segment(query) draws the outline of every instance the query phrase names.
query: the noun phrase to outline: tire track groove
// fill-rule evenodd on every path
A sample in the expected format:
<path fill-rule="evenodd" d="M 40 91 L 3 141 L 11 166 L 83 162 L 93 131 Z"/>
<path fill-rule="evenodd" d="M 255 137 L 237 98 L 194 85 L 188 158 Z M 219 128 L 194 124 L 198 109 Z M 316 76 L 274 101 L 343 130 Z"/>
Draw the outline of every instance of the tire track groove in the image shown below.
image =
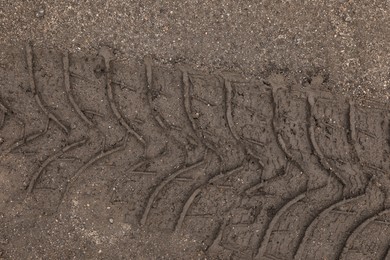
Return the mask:
<path fill-rule="evenodd" d="M 185 218 L 187 214 L 187 213 L 195 199 L 203 190 L 207 185 L 210 185 L 219 180 L 223 178 L 225 178 L 231 175 L 241 171 L 245 168 L 242 165 L 224 173 L 217 174 L 216 176 L 210 178 L 207 182 L 203 184 L 198 186 L 192 193 L 186 201 L 176 225 L 175 230 L 175 232 L 180 232 L 181 229 Z"/>
<path fill-rule="evenodd" d="M 50 122 L 49 118 L 45 127 L 43 130 L 33 133 L 30 134 L 26 136 L 25 133 L 25 127 L 23 124 L 23 136 L 21 139 L 17 140 L 13 143 L 6 149 L 3 151 L 2 156 L 6 155 L 10 153 L 18 148 L 23 147 L 21 146 L 26 145 L 36 139 L 42 136 L 47 133 L 49 126 Z"/>
<path fill-rule="evenodd" d="M 99 55 L 103 57 L 105 63 L 105 67 L 106 93 L 110 107 L 114 115 L 119 122 L 126 130 L 129 133 L 137 139 L 141 144 L 145 146 L 146 144 L 144 138 L 127 123 L 120 113 L 117 107 L 114 99 L 113 92 L 111 74 L 111 67 L 110 63 L 114 60 L 114 55 L 112 51 L 109 47 L 102 47 L 99 52 Z"/>
<path fill-rule="evenodd" d="M 390 260 L 390 245 L 388 245 L 386 252 L 384 254 L 383 258 L 380 259 L 382 260 Z"/>
<path fill-rule="evenodd" d="M 214 144 L 212 144 L 206 140 L 203 134 L 199 129 L 193 117 L 191 98 L 191 85 L 190 78 L 188 72 L 185 68 L 181 68 L 182 74 L 182 82 L 183 102 L 186 116 L 189 121 L 193 131 L 197 137 L 197 141 L 201 143 L 210 150 L 218 157 L 220 164 L 220 170 L 221 172 L 224 167 L 224 161 L 221 154 L 220 154 L 214 146 Z"/>
<path fill-rule="evenodd" d="M 233 98 L 233 89 L 231 81 L 227 79 L 224 79 L 225 99 L 225 115 L 228 127 L 232 135 L 247 155 L 251 156 L 252 157 L 258 161 L 260 165 L 264 168 L 264 163 L 261 157 L 257 155 L 244 143 L 242 139 L 239 135 L 236 130 L 235 125 L 233 118 L 232 100 Z M 261 145 L 255 142 L 250 142 L 248 143 L 253 143 L 256 145 Z"/>
<path fill-rule="evenodd" d="M 236 132 L 234 123 L 232 115 L 232 104 L 233 88 L 230 81 L 226 79 L 224 80 L 225 92 L 225 113 L 228 127 L 230 131 L 234 138 L 238 141 L 241 139 L 237 132 Z"/>
<path fill-rule="evenodd" d="M 69 53 L 70 52 L 66 51 L 63 54 L 63 63 L 64 79 L 64 83 L 65 89 L 68 99 L 71 104 L 71 105 L 76 112 L 79 116 L 87 125 L 92 127 L 94 125 L 92 121 L 85 115 L 76 102 L 73 97 L 71 88 L 70 79 L 70 75 L 69 68 L 70 64 L 69 57 Z"/>
<path fill-rule="evenodd" d="M 96 155 L 90 158 L 83 166 L 78 169 L 74 175 L 70 178 L 68 187 L 70 187 L 79 177 L 83 172 L 96 162 L 110 155 L 120 151 L 124 150 L 127 144 L 128 135 L 126 133 L 126 135 L 123 139 L 123 144 L 118 145 L 114 147 L 109 150 L 104 152 L 104 150 L 103 150 Z"/>
<path fill-rule="evenodd" d="M 347 185 L 347 183 L 332 167 L 326 159 L 319 146 L 316 140 L 315 133 L 315 122 L 314 113 L 315 99 L 312 93 L 308 93 L 307 96 L 307 102 L 309 111 L 308 118 L 308 125 L 309 137 L 314 153 L 317 157 L 321 166 L 342 184 L 345 189 Z"/>
<path fill-rule="evenodd" d="M 31 194 L 34 188 L 37 181 L 41 175 L 42 173 L 49 164 L 68 151 L 72 149 L 74 149 L 86 143 L 87 139 L 83 139 L 79 141 L 66 146 L 59 151 L 48 157 L 34 174 L 30 181 L 27 190 L 27 194 Z"/>
<path fill-rule="evenodd" d="M 177 139 L 172 133 L 172 127 L 168 125 L 168 124 L 164 118 L 158 110 L 156 106 L 152 106 L 153 102 L 153 76 L 152 67 L 153 63 L 152 59 L 149 55 L 144 57 L 144 64 L 146 76 L 146 88 L 148 104 L 152 117 L 163 131 L 165 135 L 180 147 L 184 154 L 185 159 L 185 163 L 187 163 L 188 156 L 188 152 L 184 144 Z"/>
<path fill-rule="evenodd" d="M 299 168 L 301 172 L 306 173 L 300 162 L 288 151 L 287 146 L 280 132 L 277 130 L 276 119 L 278 113 L 277 108 L 278 105 L 276 99 L 278 88 L 274 86 L 272 86 L 271 91 L 272 111 L 272 118 L 271 122 L 272 130 L 273 133 L 277 143 L 282 152 L 285 154 L 286 158 L 290 160 Z"/>
<path fill-rule="evenodd" d="M 263 180 L 255 185 L 248 188 L 244 191 L 248 196 L 253 196 L 257 190 L 265 186 L 270 183 L 280 180 L 281 180 L 286 177 L 291 170 L 291 166 L 292 162 L 291 160 L 288 160 L 286 166 L 284 170 L 286 172 L 282 175 L 277 175 L 266 180 Z"/>
<path fill-rule="evenodd" d="M 357 140 L 356 115 L 356 111 L 354 102 L 351 100 L 350 99 L 349 106 L 349 119 L 350 139 L 355 148 L 355 145 Z"/>
<path fill-rule="evenodd" d="M 191 94 L 189 76 L 187 71 L 185 70 L 184 69 L 182 73 L 183 85 L 183 98 L 185 111 L 190 122 L 193 130 L 196 134 L 198 132 L 197 130 L 197 126 L 194 119 L 192 115 L 192 108 L 190 96 Z"/>
<path fill-rule="evenodd" d="M 298 195 L 289 201 L 283 206 L 282 206 L 269 223 L 262 241 L 260 246 L 255 257 L 255 259 L 259 259 L 259 260 L 263 259 L 263 258 L 266 253 L 267 246 L 271 235 L 272 234 L 272 230 L 273 228 L 279 220 L 282 215 L 292 206 L 300 201 L 306 197 L 306 191 L 303 193 Z"/>
<path fill-rule="evenodd" d="M 185 166 L 180 168 L 175 172 L 171 174 L 156 187 L 152 193 L 149 198 L 143 214 L 140 222 L 141 226 L 145 226 L 148 216 L 152 206 L 160 191 L 168 184 L 178 176 L 184 173 L 204 165 L 206 162 L 203 157 L 201 161 L 189 166 Z"/>
<path fill-rule="evenodd" d="M 67 134 L 69 134 L 70 130 L 52 113 L 48 111 L 46 107 L 44 106 L 38 90 L 36 86 L 33 68 L 33 54 L 32 43 L 27 43 L 26 46 L 26 52 L 27 64 L 29 76 L 29 80 L 31 91 L 37 104 L 41 110 L 46 116 L 47 117 L 52 120 Z"/>
<path fill-rule="evenodd" d="M 390 213 L 390 209 L 384 209 L 378 213 L 373 216 L 369 217 L 359 224 L 350 234 L 347 239 L 343 244 L 341 248 L 340 252 L 338 256 L 338 259 L 344 259 L 348 251 L 349 250 L 347 249 L 352 247 L 352 243 L 356 240 L 357 236 L 363 232 L 363 230 L 367 228 L 367 226 L 378 218 L 386 214 Z M 387 224 L 390 225 L 390 223 Z"/>
<path fill-rule="evenodd" d="M 298 260 L 303 258 L 304 249 L 305 243 L 306 245 L 308 241 L 314 232 L 314 230 L 319 223 L 322 217 L 326 216 L 328 214 L 334 210 L 334 209 L 347 203 L 353 202 L 363 198 L 366 195 L 361 195 L 347 199 L 343 199 L 336 202 L 323 210 L 316 215 L 306 229 L 304 234 L 301 240 L 298 244 L 297 250 L 296 251 L 294 255 L 294 259 Z"/>
<path fill-rule="evenodd" d="M 3 105 L 3 102 L 0 102 L 0 109 L 3 113 L 7 113 L 10 111 L 5 107 L 7 106 Z"/>
<path fill-rule="evenodd" d="M 10 112 L 9 111 L 6 107 L 6 105 L 5 107 L 1 101 L 0 102 L 0 129 L 2 129 L 5 123 L 5 119 L 6 115 Z"/>

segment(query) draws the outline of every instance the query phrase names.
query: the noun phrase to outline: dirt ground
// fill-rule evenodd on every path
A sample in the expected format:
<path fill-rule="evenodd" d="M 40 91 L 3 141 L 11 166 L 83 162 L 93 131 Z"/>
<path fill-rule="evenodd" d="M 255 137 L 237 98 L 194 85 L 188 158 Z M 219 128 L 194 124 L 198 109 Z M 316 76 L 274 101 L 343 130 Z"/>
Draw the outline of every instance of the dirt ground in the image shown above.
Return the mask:
<path fill-rule="evenodd" d="M 390 1 L 362 0 L 194 1 L 142 1 L 100 0 L 44 1 L 0 0 L 0 259 L 390 259 L 390 177 Z"/>

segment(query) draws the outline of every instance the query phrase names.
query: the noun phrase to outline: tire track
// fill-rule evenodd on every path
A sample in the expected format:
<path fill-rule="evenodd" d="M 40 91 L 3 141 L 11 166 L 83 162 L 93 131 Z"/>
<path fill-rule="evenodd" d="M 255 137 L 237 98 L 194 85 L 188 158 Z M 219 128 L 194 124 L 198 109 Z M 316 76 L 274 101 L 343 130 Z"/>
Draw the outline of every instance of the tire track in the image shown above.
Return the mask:
<path fill-rule="evenodd" d="M 360 164 L 360 159 L 356 152 L 356 116 L 354 102 L 350 99 L 344 103 L 336 98 L 334 101 L 327 98 L 321 98 L 324 94 L 319 92 L 316 104 L 318 103 L 315 117 L 319 126 L 316 130 L 319 133 L 315 134 L 319 137 L 318 144 L 324 150 L 323 154 L 332 166 L 335 172 L 339 172 L 339 176 L 343 178 L 346 183 L 344 192 L 347 197 L 353 196 L 362 192 L 367 185 L 368 180 L 364 174 L 364 170 Z"/>
<path fill-rule="evenodd" d="M 5 107 L 7 106 L 3 105 L 3 102 L 0 102 L 0 109 L 3 113 L 7 113 L 10 111 Z"/>
<path fill-rule="evenodd" d="M 70 80 L 69 63 L 70 65 L 69 58 L 69 52 L 65 51 L 63 55 L 63 62 L 64 80 L 64 84 L 66 93 L 69 101 L 71 105 L 76 112 L 79 116 L 87 125 L 91 127 L 95 124 L 85 115 L 76 102 L 73 97 L 71 87 Z"/>
<path fill-rule="evenodd" d="M 306 194 L 306 199 L 296 203 L 294 207 L 289 207 L 283 218 L 279 216 L 280 220 L 276 222 L 274 220 L 274 227 L 271 228 L 267 227 L 269 235 L 268 241 L 265 246 L 264 238 L 260 246 L 263 246 L 263 256 L 269 253 L 273 254 L 274 256 L 291 259 L 293 258 L 295 248 L 298 246 L 299 241 L 304 234 L 304 231 L 306 227 L 311 220 L 311 215 L 316 214 L 335 200 L 339 199 L 340 197 L 335 198 L 334 192 L 329 191 L 329 184 L 325 184 L 318 188 L 307 190 L 302 194 Z M 338 190 L 337 183 L 333 183 L 334 188 Z"/>
<path fill-rule="evenodd" d="M 245 168 L 241 165 L 231 170 L 216 175 L 216 176 L 209 178 L 210 179 L 203 184 L 202 184 L 197 187 L 188 198 L 183 208 L 175 227 L 175 231 L 176 233 L 180 232 L 182 227 L 183 223 L 188 211 L 193 203 L 195 198 L 200 194 L 206 186 L 214 184 L 217 181 L 223 178 L 225 178 L 243 170 Z"/>
<path fill-rule="evenodd" d="M 5 107 L 7 106 L 4 106 L 0 98 L 0 130 L 2 129 L 5 123 L 5 120 L 6 116 L 9 112 L 9 110 Z"/>
<path fill-rule="evenodd" d="M 36 86 L 35 81 L 33 66 L 33 52 L 32 45 L 33 44 L 30 43 L 26 44 L 26 54 L 27 64 L 29 76 L 29 80 L 31 91 L 38 106 L 45 115 L 47 117 L 52 120 L 68 135 L 70 131 L 71 130 L 62 123 L 61 122 L 53 113 L 49 112 L 43 104 L 42 99 Z"/>
<path fill-rule="evenodd" d="M 263 162 L 261 157 L 256 155 L 245 143 L 243 143 L 242 139 L 237 132 L 235 126 L 232 114 L 232 110 L 233 88 L 230 80 L 226 79 L 224 79 L 225 97 L 225 115 L 228 127 L 230 132 L 234 138 L 239 144 L 245 152 L 248 155 L 252 157 L 258 161 L 260 165 L 264 168 L 264 162 Z"/>
<path fill-rule="evenodd" d="M 247 196 L 253 196 L 258 189 L 265 187 L 269 184 L 273 182 L 275 182 L 279 180 L 283 180 L 290 171 L 291 167 L 291 165 L 293 162 L 289 160 L 286 165 L 285 170 L 284 168 L 285 173 L 282 175 L 277 175 L 259 183 L 255 184 L 255 185 L 248 188 L 244 191 Z"/>
<path fill-rule="evenodd" d="M 380 259 L 386 260 L 389 260 L 390 258 L 390 245 L 389 245 L 385 253 L 384 252 L 384 257 Z"/>
<path fill-rule="evenodd" d="M 66 146 L 59 151 L 48 157 L 34 174 L 31 179 L 27 188 L 27 194 L 31 194 L 34 188 L 37 181 L 43 172 L 46 167 L 55 160 L 68 151 L 76 148 L 85 144 L 87 140 L 88 139 L 83 139 L 79 141 Z"/>
<path fill-rule="evenodd" d="M 74 184 L 81 174 L 96 162 L 110 155 L 120 151 L 124 150 L 127 144 L 128 135 L 126 135 L 123 139 L 122 144 L 115 146 L 109 150 L 107 151 L 102 150 L 94 156 L 89 159 L 84 165 L 77 170 L 75 174 L 71 177 L 69 181 L 69 185 L 66 187 L 70 188 L 71 185 Z"/>
<path fill-rule="evenodd" d="M 204 165 L 205 164 L 204 157 L 201 161 L 189 166 L 185 166 L 180 168 L 175 172 L 171 174 L 157 186 L 151 194 L 149 198 L 143 214 L 140 222 L 141 226 L 145 226 L 149 213 L 153 204 L 159 193 L 164 187 L 178 176 L 193 169 L 197 168 Z"/>
<path fill-rule="evenodd" d="M 356 155 L 357 154 L 356 147 L 357 138 L 356 121 L 356 113 L 355 104 L 351 99 L 349 102 L 349 114 L 348 112 L 349 118 L 349 130 L 351 142 L 355 151 Z"/>
<path fill-rule="evenodd" d="M 305 192 L 298 195 L 286 203 L 275 215 L 270 222 L 266 230 L 266 232 L 261 243 L 256 255 L 254 259 L 259 259 L 259 260 L 263 259 L 263 258 L 266 253 L 267 247 L 271 234 L 272 231 L 275 225 L 279 220 L 282 215 L 289 210 L 289 208 L 300 201 L 306 197 L 306 190 Z"/>
<path fill-rule="evenodd" d="M 317 259 L 321 258 L 336 259 L 340 252 L 342 244 L 346 242 L 348 234 L 358 225 L 358 223 L 378 212 L 383 208 L 384 194 L 374 185 L 363 194 L 346 200 L 341 200 L 317 213 L 315 219 L 311 221 L 305 231 L 305 237 L 300 241 L 301 243 L 300 247 L 296 250 L 295 259 L 303 259 L 310 258 Z M 328 250 L 321 250 L 321 248 L 328 248 Z M 307 241 L 304 243 L 301 241 Z"/>
<path fill-rule="evenodd" d="M 364 229 L 368 228 L 368 225 L 374 221 L 378 218 L 389 213 L 390 213 L 390 209 L 384 209 L 378 213 L 373 216 L 367 218 L 362 222 L 352 231 L 343 245 L 342 244 L 341 250 L 338 256 L 338 259 L 344 259 L 346 256 L 348 252 L 348 248 L 352 248 L 352 244 L 356 239 L 358 235 L 362 233 Z M 390 226 L 390 223 L 385 223 Z"/>
<path fill-rule="evenodd" d="M 193 131 L 197 137 L 197 141 L 201 143 L 210 150 L 219 158 L 220 164 L 220 171 L 221 171 L 225 168 L 224 165 L 224 161 L 222 157 L 218 152 L 216 148 L 214 145 L 208 142 L 200 131 L 192 115 L 191 92 L 190 79 L 188 73 L 188 71 L 184 68 L 179 68 L 182 72 L 182 77 L 183 85 L 182 83 L 183 103 L 187 118 L 189 121 Z"/>
<path fill-rule="evenodd" d="M 116 105 L 113 94 L 111 74 L 111 68 L 110 63 L 115 59 L 114 55 L 112 51 L 109 47 L 102 47 L 99 51 L 99 55 L 103 57 L 105 64 L 105 69 L 106 89 L 106 93 L 110 107 L 114 115 L 122 126 L 126 129 L 126 131 L 136 138 L 143 146 L 146 146 L 146 143 L 144 139 L 138 132 L 134 130 L 134 127 L 130 126 L 124 119 L 120 113 Z"/>
<path fill-rule="evenodd" d="M 56 212 L 57 212 L 63 203 L 64 202 L 68 199 L 69 199 L 69 192 L 72 187 L 76 182 L 78 179 L 82 174 L 84 172 L 95 163 L 98 161 L 103 159 L 109 156 L 125 149 L 127 144 L 128 139 L 128 135 L 127 132 L 123 139 L 123 143 L 112 147 L 112 148 L 106 151 L 104 151 L 104 147 L 100 152 L 98 152 L 93 156 L 89 158 L 87 162 L 86 162 L 66 181 L 64 190 L 61 194 L 61 197 L 57 207 Z"/>
<path fill-rule="evenodd" d="M 239 124 L 234 122 L 232 104 L 233 100 L 233 96 L 232 92 L 239 93 L 238 88 L 234 89 L 232 85 L 232 81 L 225 79 L 225 89 L 226 115 L 225 117 L 228 125 L 235 138 L 240 144 L 242 148 L 248 156 L 253 158 L 262 166 L 261 181 L 246 189 L 247 195 L 251 194 L 262 186 L 264 185 L 264 178 L 268 179 L 269 177 L 274 180 L 274 177 L 267 176 L 270 174 L 274 175 L 277 170 L 276 168 L 275 161 L 279 162 L 279 156 L 274 156 L 274 154 L 279 152 L 284 161 L 285 159 L 288 166 L 288 161 L 296 163 L 292 158 L 291 154 L 288 153 L 287 148 L 279 133 L 277 134 L 275 119 L 277 105 L 270 87 L 263 81 L 264 86 L 262 86 L 267 92 L 271 92 L 269 96 L 266 94 L 264 99 L 264 93 L 260 95 L 260 100 L 255 100 L 259 102 L 265 102 L 258 107 L 251 107 L 241 104 L 241 107 L 243 107 L 251 113 L 251 120 L 256 116 L 260 121 L 266 125 L 260 135 L 270 140 L 265 143 L 243 137 L 238 134 L 235 126 Z M 272 116 L 270 116 L 270 120 L 267 120 L 268 110 L 264 113 L 261 108 L 265 105 L 269 102 Z M 250 96 L 256 96 L 249 89 L 247 94 L 245 90 L 241 90 L 242 96 L 248 96 L 251 101 Z M 251 150 L 251 144 L 263 150 L 260 152 Z M 242 114 L 236 117 L 239 121 Z M 258 127 L 258 122 L 254 125 Z M 236 107 L 240 106 L 239 102 Z M 300 167 L 299 163 L 295 164 Z M 270 100 L 266 100 L 268 96 Z M 267 135 L 270 134 L 271 138 Z"/>
<path fill-rule="evenodd" d="M 357 103 L 353 108 L 354 113 L 356 114 L 355 119 L 357 141 L 355 145 L 358 157 L 365 170 L 372 168 L 380 168 L 383 170 L 387 171 L 389 164 L 388 158 L 389 150 L 388 140 L 389 134 L 385 127 L 388 115 L 388 110 L 384 107 L 376 107 L 376 105 L 370 103 L 367 105 L 356 102 Z"/>
<path fill-rule="evenodd" d="M 343 178 L 343 177 L 336 172 L 329 163 L 326 159 L 319 146 L 316 140 L 315 135 L 315 128 L 314 130 L 315 125 L 314 110 L 315 101 L 314 96 L 310 93 L 308 93 L 307 97 L 307 101 L 309 109 L 308 122 L 308 130 L 311 143 L 314 152 L 323 168 L 328 172 L 334 177 L 343 185 L 344 189 L 346 188 L 347 183 Z"/>
<path fill-rule="evenodd" d="M 187 163 L 188 155 L 187 147 L 181 142 L 176 138 L 174 136 L 172 132 L 173 131 L 171 127 L 167 124 L 164 118 L 158 110 L 156 106 L 152 106 L 153 102 L 153 85 L 152 58 L 149 56 L 145 56 L 144 61 L 145 70 L 146 76 L 146 92 L 148 103 L 152 117 L 157 124 L 163 131 L 166 136 L 179 146 L 185 155 L 185 163 Z"/>
<path fill-rule="evenodd" d="M 296 251 L 294 255 L 294 259 L 298 260 L 303 258 L 304 249 L 304 245 L 307 244 L 308 241 L 313 234 L 316 227 L 319 223 L 321 219 L 322 218 L 330 213 L 336 208 L 348 203 L 353 202 L 359 200 L 365 196 L 366 195 L 361 195 L 347 199 L 343 199 L 336 202 L 323 210 L 316 215 L 306 229 L 304 235 L 299 243 Z"/>
<path fill-rule="evenodd" d="M 136 178 L 129 180 L 129 184 L 123 185 L 124 195 L 134 194 L 129 203 L 134 218 L 143 226 L 156 225 L 154 211 L 162 212 L 165 218 L 161 222 L 174 219 L 174 233 L 179 234 L 185 229 L 193 236 L 206 236 L 204 245 L 210 245 L 208 251 L 217 246 L 224 254 L 231 251 L 231 258 L 246 258 L 249 250 L 256 259 L 280 259 L 281 255 L 302 259 L 312 239 L 323 243 L 325 249 L 317 254 L 342 246 L 339 257 L 344 258 L 351 250 L 359 236 L 389 210 L 375 206 L 375 216 L 372 204 L 375 199 L 361 200 L 366 194 L 356 196 L 346 192 L 347 189 L 359 190 L 367 184 L 354 176 L 373 175 L 384 194 L 387 189 L 385 180 L 386 170 L 386 151 L 375 145 L 383 140 L 384 128 L 379 114 L 373 119 L 369 113 L 363 117 L 357 107 L 358 100 L 346 99 L 349 109 L 340 125 L 332 125 L 338 132 L 334 137 L 318 128 L 327 124 L 317 120 L 321 114 L 316 110 L 321 98 L 329 99 L 330 95 L 315 90 L 301 91 L 299 102 L 290 102 L 294 97 L 288 84 L 283 87 L 262 82 L 268 86 L 265 100 L 263 91 L 257 98 L 269 103 L 256 105 L 262 108 L 246 105 L 253 102 L 241 93 L 242 89 L 235 77 L 213 76 L 218 88 L 203 96 L 202 91 L 207 87 L 213 87 L 205 73 L 201 79 L 191 69 L 180 67 L 172 75 L 154 65 L 150 56 L 145 57 L 141 70 L 146 90 L 147 103 L 142 98 L 137 104 L 148 105 L 146 116 L 141 119 L 127 119 L 120 105 L 121 96 L 115 84 L 136 91 L 122 82 L 115 82 L 112 68 L 115 55 L 110 47 L 102 47 L 98 53 L 101 57 L 84 66 L 83 62 L 77 65 L 91 74 L 86 79 L 81 76 L 76 76 L 93 84 L 92 76 L 104 76 L 105 89 L 101 99 L 107 98 L 108 103 L 103 106 L 111 110 L 114 119 L 126 133 L 125 137 L 108 149 L 86 147 L 88 138 L 69 144 L 69 135 L 60 142 L 68 144 L 47 156 L 32 174 L 26 193 L 31 195 L 48 166 L 73 149 L 83 146 L 86 158 L 68 179 L 59 206 L 82 175 L 96 163 L 126 149 L 128 135 L 133 136 L 145 149 L 140 158 L 132 158 L 136 163 L 124 172 L 130 175 L 157 175 L 160 166 L 167 174 L 149 190 L 142 187 L 150 187 L 152 181 L 147 178 Z M 2 155 L 7 154 L 25 145 L 30 144 L 46 134 L 49 141 L 58 141 L 60 137 L 48 134 L 49 125 L 52 120 L 65 134 L 84 134 L 85 124 L 88 128 L 88 135 L 96 136 L 96 132 L 89 128 L 97 127 L 98 120 L 94 120 L 91 115 L 100 115 L 81 107 L 74 95 L 70 77 L 77 75 L 70 72 L 70 60 L 69 51 L 62 52 L 62 72 L 64 79 L 64 91 L 72 108 L 83 123 L 81 128 L 69 128 L 45 103 L 36 84 L 41 81 L 34 73 L 34 56 L 33 47 L 31 43 L 25 45 L 29 85 L 36 104 L 49 122 L 42 130 L 26 135 L 23 127 L 23 138 L 8 141 Z M 156 102 L 159 84 L 176 81 L 180 77 L 180 103 L 169 106 Z M 162 160 L 160 154 L 154 156 L 165 143 L 159 144 L 157 149 L 145 140 L 152 126 L 155 140 L 161 137 L 171 149 Z M 6 97 L 7 104 L 0 102 L 0 128 L 8 129 L 8 116 L 14 116 L 8 102 L 12 103 L 12 98 Z M 339 151 L 351 153 L 344 157 L 330 156 L 327 148 L 322 144 L 333 141 L 338 146 L 344 143 L 347 148 L 341 146 Z M 350 212 L 337 209 L 352 202 L 369 210 L 356 217 Z M 211 169 L 196 178 L 188 178 L 180 176 L 200 167 Z M 349 226 L 350 234 L 335 232 L 328 241 L 324 237 L 338 225 Z M 217 183 L 238 172 L 243 172 L 232 186 Z M 164 199 L 175 205 L 153 209 L 166 190 L 170 192 Z M 333 218 L 337 219 L 323 235 L 314 235 L 319 226 L 326 226 Z M 383 161 L 380 179 L 375 173 L 380 167 L 369 162 L 371 156 Z M 241 161 L 241 156 L 259 163 L 246 169 Z M 178 118 L 185 123 L 183 127 L 168 123 Z M 308 188 L 314 186 L 322 190 L 312 196 Z M 346 131 L 347 141 L 337 139 L 342 131 Z M 186 225 L 192 215 L 203 219 L 194 218 L 195 225 Z M 178 180 L 187 182 L 186 186 L 179 186 L 171 183 Z M 124 178 L 120 175 L 113 183 L 117 186 Z M 48 69 L 48 73 L 60 73 L 54 70 L 56 63 Z M 256 132 L 257 139 L 245 134 L 249 131 Z M 386 258 L 384 246 L 382 241 L 380 255 Z M 137 187 L 143 195 L 138 194 L 128 187 Z M 108 132 L 104 137 L 113 137 L 118 133 Z M 210 215 L 217 222 L 208 225 Z M 103 124 L 110 119 L 101 115 Z M 153 155 L 147 157 L 146 146 Z M 111 165 L 113 173 L 118 169 L 116 165 Z M 343 194 L 339 196 L 341 184 L 344 188 Z M 265 168 L 273 173 L 268 177 Z M 216 234 L 213 232 L 223 220 Z M 249 85 L 250 90 L 260 86 Z M 220 103 L 220 96 L 224 97 L 224 103 Z M 90 104 L 92 110 L 99 105 Z M 219 87 L 223 80 L 223 92 Z M 340 216 L 348 216 L 346 222 Z M 337 98 L 336 103 L 346 100 Z M 223 119 L 214 120 L 222 114 Z M 143 131 L 137 128 L 142 123 Z M 41 146 L 42 151 L 50 146 Z M 225 162 L 231 163 L 228 170 Z M 246 113 L 249 117 L 239 118 Z M 136 154 L 142 149 L 137 146 Z M 91 149 L 98 150 L 94 155 Z M 174 113 L 169 114 L 171 107 Z"/>
<path fill-rule="evenodd" d="M 277 105 L 278 105 L 276 100 L 277 94 L 279 88 L 275 86 L 272 86 L 271 91 L 272 109 L 273 107 L 272 120 L 272 129 L 277 143 L 282 152 L 285 154 L 286 158 L 287 158 L 296 164 L 296 165 L 301 171 L 305 173 L 305 171 L 300 162 L 288 151 L 287 146 L 281 134 L 278 132 L 276 122 L 276 117 L 278 113 L 277 109 Z"/>
<path fill-rule="evenodd" d="M 43 130 L 33 133 L 30 134 L 26 136 L 25 133 L 25 127 L 23 124 L 23 138 L 17 140 L 13 143 L 6 149 L 5 149 L 1 155 L 2 156 L 4 156 L 21 147 L 28 144 L 33 141 L 46 134 L 48 130 L 50 122 L 50 121 L 48 118 L 47 123 Z"/>

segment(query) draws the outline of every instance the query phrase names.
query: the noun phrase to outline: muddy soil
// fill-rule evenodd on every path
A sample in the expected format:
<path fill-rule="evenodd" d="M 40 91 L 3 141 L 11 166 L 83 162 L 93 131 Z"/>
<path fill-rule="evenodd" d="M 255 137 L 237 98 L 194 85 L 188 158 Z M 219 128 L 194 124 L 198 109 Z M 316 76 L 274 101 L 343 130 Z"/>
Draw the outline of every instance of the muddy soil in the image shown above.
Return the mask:
<path fill-rule="evenodd" d="M 204 1 L 170 1 L 164 4 L 153 1 L 74 1 L 59 3 L 55 1 L 5 1 L 1 10 L 0 103 L 0 259 L 390 259 L 390 108 L 389 99 L 390 3 L 385 1 Z"/>

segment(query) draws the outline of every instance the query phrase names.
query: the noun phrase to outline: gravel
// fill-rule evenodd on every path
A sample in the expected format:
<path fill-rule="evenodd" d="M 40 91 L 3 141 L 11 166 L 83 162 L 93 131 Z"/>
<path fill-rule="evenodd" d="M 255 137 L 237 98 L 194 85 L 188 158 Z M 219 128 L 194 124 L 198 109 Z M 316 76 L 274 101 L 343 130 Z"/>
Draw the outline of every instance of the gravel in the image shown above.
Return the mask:
<path fill-rule="evenodd" d="M 265 76 L 275 70 L 288 71 L 299 80 L 318 74 L 327 75 L 333 90 L 344 94 L 379 99 L 388 102 L 390 81 L 390 1 L 366 0 L 359 1 L 323 0 L 294 1 L 290 0 L 244 1 L 201 1 L 195 0 L 165 1 L 136 1 L 104 0 L 40 1 L 4 0 L 3 8 L 0 12 L 1 16 L 0 29 L 1 33 L 0 44 L 7 46 L 14 46 L 31 39 L 37 45 L 62 49 L 68 49 L 72 52 L 87 52 L 96 51 L 101 44 L 109 44 L 118 50 L 126 59 L 140 59 L 147 54 L 151 54 L 157 62 L 166 63 L 186 62 L 205 69 L 229 69 L 255 76 Z"/>

